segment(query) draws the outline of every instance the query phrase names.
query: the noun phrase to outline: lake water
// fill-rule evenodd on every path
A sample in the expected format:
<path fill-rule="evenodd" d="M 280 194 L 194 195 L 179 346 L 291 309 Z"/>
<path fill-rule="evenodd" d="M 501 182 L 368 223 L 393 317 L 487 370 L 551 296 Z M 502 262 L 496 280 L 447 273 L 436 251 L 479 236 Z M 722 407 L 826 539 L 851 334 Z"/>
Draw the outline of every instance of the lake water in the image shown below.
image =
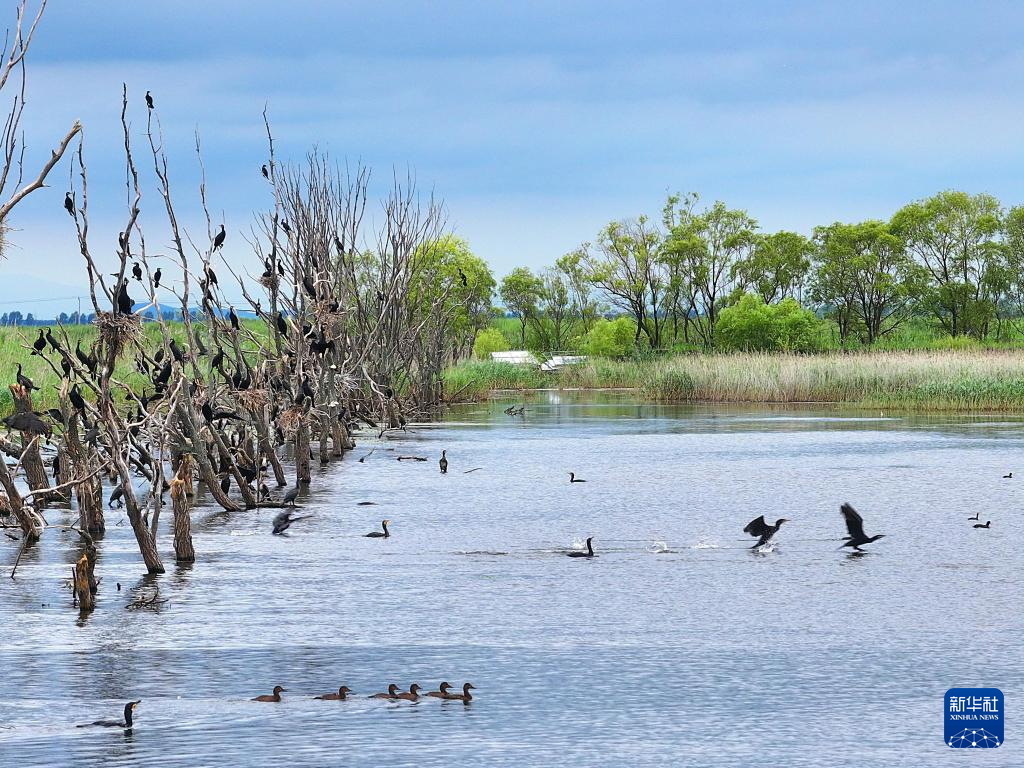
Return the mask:
<path fill-rule="evenodd" d="M 1002 688 L 1008 713 L 1005 745 L 987 755 L 986 766 L 1024 765 L 1024 626 L 1020 499 L 1024 482 L 1024 422 L 997 417 L 924 417 L 783 408 L 649 405 L 619 393 L 560 393 L 532 395 L 522 419 L 503 414 L 515 395 L 450 410 L 445 420 L 379 443 L 368 436 L 342 461 L 317 472 L 290 536 L 270 536 L 271 510 L 221 514 L 200 500 L 193 521 L 198 563 L 176 569 L 168 535 L 162 541 L 168 573 L 147 578 L 122 512 L 111 512 L 97 570 L 102 581 L 97 610 L 81 623 L 64 583 L 79 552 L 73 536 L 51 528 L 9 579 L 18 544 L 0 544 L 0 766 L 433 765 L 834 766 L 961 765 L 963 755 L 943 745 L 943 693 L 954 686 Z M 432 700 L 397 703 L 364 699 L 392 682 L 435 687 L 440 680 L 476 685 L 472 705 Z M 860 558 L 837 549 L 845 532 L 838 508 L 846 500 L 864 515 L 867 532 L 888 534 Z M 741 528 L 759 514 L 790 518 L 771 553 L 753 554 Z M 133 732 L 73 726 L 102 717 L 117 718 L 127 699 L 142 699 Z M 126 610 L 129 601 L 156 588 L 169 601 L 158 610 Z M 600 557 L 569 559 L 564 552 L 592 534 Z M 343 683 L 361 695 L 348 703 L 314 701 Z M 289 689 L 280 705 L 249 702 L 277 684 Z M 392 521 L 390 540 L 363 538 L 386 517 Z M 977 511 L 993 528 L 975 531 L 966 519 Z M 452 463 L 445 477 L 436 468 L 442 447 Z M 49 510 L 51 524 L 71 519 L 67 511 Z M 430 457 L 428 462 L 395 461 L 412 454 Z M 588 481 L 570 486 L 569 470 Z"/>

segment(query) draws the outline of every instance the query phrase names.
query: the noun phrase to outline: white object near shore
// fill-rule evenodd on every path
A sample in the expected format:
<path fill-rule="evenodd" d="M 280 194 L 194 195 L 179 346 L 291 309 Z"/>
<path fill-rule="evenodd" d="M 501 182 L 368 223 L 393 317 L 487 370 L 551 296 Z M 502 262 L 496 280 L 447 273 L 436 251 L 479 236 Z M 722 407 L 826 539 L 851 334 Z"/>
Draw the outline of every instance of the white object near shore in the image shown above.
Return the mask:
<path fill-rule="evenodd" d="M 580 364 L 587 360 L 587 356 L 581 355 L 557 355 L 552 357 L 541 365 L 540 370 L 548 372 L 555 371 L 564 366 Z"/>
<path fill-rule="evenodd" d="M 524 365 L 537 366 L 541 362 L 529 351 L 522 350 L 515 351 L 491 352 L 491 359 L 495 362 L 504 362 L 517 365 Z"/>

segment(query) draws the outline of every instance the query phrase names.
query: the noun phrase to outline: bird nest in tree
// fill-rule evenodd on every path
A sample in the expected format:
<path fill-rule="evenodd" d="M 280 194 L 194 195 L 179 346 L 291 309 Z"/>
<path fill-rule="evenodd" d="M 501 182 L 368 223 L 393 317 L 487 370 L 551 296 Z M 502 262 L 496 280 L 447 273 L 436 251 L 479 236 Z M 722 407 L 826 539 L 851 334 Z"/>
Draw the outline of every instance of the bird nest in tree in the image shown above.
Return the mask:
<path fill-rule="evenodd" d="M 303 422 L 306 412 L 301 406 L 292 406 L 282 412 L 278 419 L 278 424 L 283 432 L 293 433 L 298 430 Z"/>
<path fill-rule="evenodd" d="M 128 345 L 141 339 L 142 331 L 142 322 L 139 316 L 132 314 L 117 314 L 105 312 L 98 312 L 93 323 L 97 328 L 101 340 L 107 349 L 111 349 L 119 356 Z"/>
<path fill-rule="evenodd" d="M 265 288 L 271 291 L 276 291 L 280 283 L 280 278 L 276 275 L 270 275 L 268 276 L 261 276 L 259 283 Z"/>
<path fill-rule="evenodd" d="M 268 390 L 264 389 L 249 389 L 237 393 L 236 396 L 239 403 L 249 411 L 256 411 L 264 407 L 269 404 L 270 398 Z"/>

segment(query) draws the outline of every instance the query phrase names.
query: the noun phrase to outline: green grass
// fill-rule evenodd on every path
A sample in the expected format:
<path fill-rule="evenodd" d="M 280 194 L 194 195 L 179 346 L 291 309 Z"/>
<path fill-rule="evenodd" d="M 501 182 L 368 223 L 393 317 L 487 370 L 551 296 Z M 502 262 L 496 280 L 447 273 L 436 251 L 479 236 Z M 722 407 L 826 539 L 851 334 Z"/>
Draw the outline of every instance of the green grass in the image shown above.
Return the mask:
<path fill-rule="evenodd" d="M 492 389 L 567 388 L 632 388 L 651 400 L 687 402 L 845 403 L 867 407 L 966 412 L 989 411 L 1024 412 L 1024 355 L 1012 351 L 972 350 L 837 353 L 817 355 L 711 354 L 619 361 L 596 359 L 549 375 L 525 368 L 514 372 L 514 366 L 479 363 L 465 363 L 447 371 L 446 382 L 460 382 L 463 398 L 483 397 Z"/>

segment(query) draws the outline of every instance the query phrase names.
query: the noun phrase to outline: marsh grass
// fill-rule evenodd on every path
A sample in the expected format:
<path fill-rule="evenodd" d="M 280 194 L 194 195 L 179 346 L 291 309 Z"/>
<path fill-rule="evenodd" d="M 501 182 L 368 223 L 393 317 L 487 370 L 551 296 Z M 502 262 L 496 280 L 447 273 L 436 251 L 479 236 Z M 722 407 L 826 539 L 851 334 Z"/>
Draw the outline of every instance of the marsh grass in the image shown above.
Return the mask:
<path fill-rule="evenodd" d="M 861 406 L 944 411 L 1024 411 L 1024 353 L 1010 350 L 942 350 L 811 355 L 727 354 L 689 355 L 666 358 L 618 361 L 597 359 L 553 374 L 488 363 L 464 364 L 449 370 L 445 381 L 461 383 L 465 397 L 481 397 L 493 389 L 565 388 L 632 388 L 651 400 L 681 402 L 849 403 Z"/>

